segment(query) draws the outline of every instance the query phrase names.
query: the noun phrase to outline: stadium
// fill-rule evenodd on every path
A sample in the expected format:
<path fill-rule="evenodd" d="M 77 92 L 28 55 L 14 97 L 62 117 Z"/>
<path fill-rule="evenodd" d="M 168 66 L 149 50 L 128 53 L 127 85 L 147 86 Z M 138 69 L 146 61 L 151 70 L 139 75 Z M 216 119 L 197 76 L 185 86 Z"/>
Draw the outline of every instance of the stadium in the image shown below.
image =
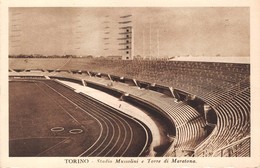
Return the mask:
<path fill-rule="evenodd" d="M 167 58 L 159 58 L 159 41 L 157 37 L 156 47 L 150 44 L 149 53 L 157 49 L 157 56 L 135 57 L 134 26 L 132 26 L 132 15 L 122 15 L 118 24 L 120 32 L 118 37 L 120 47 L 119 51 L 124 54 L 120 57 L 111 56 L 93 57 L 82 57 L 70 55 L 65 57 L 25 56 L 27 55 L 9 56 L 9 156 L 13 157 L 20 156 L 75 156 L 90 157 L 94 156 L 109 157 L 203 157 L 250 157 L 250 63 L 247 59 L 222 57 L 218 55 L 214 57 L 195 57 L 191 56 Z M 105 46 L 112 36 L 103 38 Z M 103 51 L 107 53 L 110 49 L 106 45 Z M 13 12 L 14 17 L 21 14 Z M 154 35 L 159 37 L 159 31 Z M 106 35 L 111 33 L 105 30 Z"/>

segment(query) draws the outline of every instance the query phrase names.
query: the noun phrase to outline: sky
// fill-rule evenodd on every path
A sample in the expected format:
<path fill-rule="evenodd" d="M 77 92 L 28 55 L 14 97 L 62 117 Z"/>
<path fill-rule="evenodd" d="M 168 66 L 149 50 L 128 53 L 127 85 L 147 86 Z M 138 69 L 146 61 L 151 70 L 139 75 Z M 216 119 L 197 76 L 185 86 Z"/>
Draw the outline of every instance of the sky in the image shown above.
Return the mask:
<path fill-rule="evenodd" d="M 61 55 L 69 54 L 78 55 L 92 55 L 96 56 L 119 55 L 123 55 L 119 45 L 120 31 L 119 21 L 126 21 L 119 16 L 132 15 L 129 19 L 134 30 L 134 55 L 140 55 L 144 57 L 160 57 L 183 56 L 189 55 L 196 56 L 250 56 L 250 31 L 249 8 L 245 7 L 177 7 L 163 8 L 157 7 L 150 8 L 140 7 L 124 7 L 113 8 L 103 7 L 72 8 L 66 7 L 40 7 L 22 8 L 13 7 L 9 9 L 9 54 L 28 54 Z M 104 33 L 109 31 L 109 35 Z M 105 41 L 104 38 L 110 38 Z"/>

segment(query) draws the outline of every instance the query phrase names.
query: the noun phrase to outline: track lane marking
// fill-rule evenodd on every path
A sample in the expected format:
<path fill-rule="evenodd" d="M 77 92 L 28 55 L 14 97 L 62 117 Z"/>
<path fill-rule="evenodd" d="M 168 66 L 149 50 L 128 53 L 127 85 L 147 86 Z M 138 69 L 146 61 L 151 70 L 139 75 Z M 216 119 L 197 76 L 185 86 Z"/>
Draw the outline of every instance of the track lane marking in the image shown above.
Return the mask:
<path fill-rule="evenodd" d="M 114 147 L 110 147 L 112 148 L 103 156 L 107 156 L 116 146 L 119 141 L 119 140 L 121 136 L 121 130 L 119 124 L 117 124 L 118 128 L 118 133 L 119 131 L 118 137 L 116 141 L 113 146 Z M 122 120 L 118 120 L 118 121 L 123 125 L 121 121 Z"/>
<path fill-rule="evenodd" d="M 144 146 L 142 150 L 139 154 L 138 156 L 140 156 L 144 151 L 148 143 L 148 138 L 149 138 L 147 129 L 143 126 L 143 124 L 138 121 L 139 120 L 133 119 L 138 123 L 140 124 L 138 125 L 141 125 L 145 131 L 146 137 L 146 141 Z"/>
<path fill-rule="evenodd" d="M 60 93 L 55 89 L 48 85 L 49 84 L 43 83 L 50 88 L 65 99 L 73 104 L 84 112 L 86 113 L 96 120 L 99 124 L 101 128 L 101 130 L 99 136 L 95 142 L 89 147 L 91 148 L 88 148 L 88 150 L 92 148 L 100 139 L 102 135 L 104 129 L 102 123 L 95 117 L 91 114 L 86 111 L 82 108 L 80 107 L 72 101 L 66 97 L 62 94 Z M 84 153 L 84 152 L 79 155 L 77 156 L 79 157 L 83 155 Z"/>
<path fill-rule="evenodd" d="M 146 129 L 140 122 L 133 118 L 121 112 L 117 112 L 116 110 L 116 113 L 120 114 L 132 120 L 140 125 L 144 130 L 146 134 L 146 141 L 144 146 L 142 150 L 139 154 L 138 156 L 140 156 L 145 149 L 146 145 L 147 147 L 148 139 L 148 134 Z M 112 113 L 104 112 L 111 115 L 112 114 L 114 116 L 112 117 L 123 119 L 121 120 L 124 121 L 128 126 L 130 130 L 131 137 L 127 147 L 124 152 L 121 156 L 123 156 L 130 146 L 133 139 L 133 131 L 131 127 L 127 121 L 120 116 L 115 115 L 117 114 Z M 75 103 L 73 102 L 65 96 L 57 91 L 57 90 L 51 87 L 51 89 L 52 89 L 66 99 L 71 102 L 75 105 Z M 123 142 L 121 146 L 118 150 L 117 153 L 120 150 L 123 145 L 123 143 L 124 143 L 126 139 L 126 134 Z M 91 146 L 91 148 L 96 144 L 98 140 Z M 80 155 L 78 156 L 82 156 L 86 151 L 84 152 Z M 82 108 L 77 105 L 75 106 L 78 106 L 81 110 Z M 89 113 L 84 110 L 83 111 L 85 112 L 89 114 Z M 123 125 L 125 129 L 126 132 L 126 129 L 124 125 Z M 106 117 L 104 116 L 102 115 L 102 117 Z M 91 149 L 89 147 L 89 149 L 87 151 Z M 46 86 L 50 87 L 49 85 Z M 119 119 L 117 120 L 121 121 Z"/>
<path fill-rule="evenodd" d="M 91 155 L 98 150 L 99 150 L 100 147 L 102 149 L 101 147 L 107 139 L 108 136 L 110 131 L 109 132 L 109 127 L 107 123 L 106 124 L 105 120 L 107 120 L 113 128 L 113 134 L 114 134 L 115 130 L 114 131 L 114 127 L 111 121 L 107 119 L 107 116 L 103 115 L 100 113 L 95 113 L 95 116 L 98 116 L 103 118 L 99 118 L 103 121 L 104 121 L 104 122 L 108 131 L 107 131 L 105 139 L 104 138 L 101 144 L 99 144 L 99 145 L 96 149 L 86 156 L 90 156 Z M 86 107 L 86 104 L 85 103 L 93 104 L 92 102 L 88 102 L 84 100 L 86 99 L 81 99 L 80 97 L 72 96 L 70 97 L 74 99 L 80 103 L 81 103 L 81 106 Z M 102 111 L 103 112 L 105 112 L 104 109 L 103 109 L 99 107 L 94 107 Z M 89 150 L 90 149 L 86 150 L 86 151 L 82 153 L 82 155 L 86 154 Z M 109 145 L 111 141 L 111 139 L 109 143 L 105 148 L 102 148 L 105 149 L 106 149 Z M 113 140 L 114 135 L 112 137 Z M 103 152 L 102 150 L 100 153 Z M 113 121 L 116 123 L 114 120 Z"/>
<path fill-rule="evenodd" d="M 104 118 L 100 118 L 105 124 L 107 129 L 106 136 L 104 140 L 102 141 L 101 145 L 98 146 L 100 147 L 105 142 L 109 134 L 109 127 L 105 121 L 104 119 L 108 120 L 107 119 L 106 117 L 102 115 Z M 91 149 L 93 148 L 93 146 L 100 140 L 97 140 L 92 146 L 85 151 L 78 156 L 80 156 L 84 155 L 86 153 Z M 55 89 L 50 86 L 48 86 L 55 90 L 62 95 L 75 104 L 77 103 L 75 103 L 71 100 L 65 96 Z M 78 98 L 74 96 L 70 96 L 72 97 L 76 100 L 78 100 Z M 95 149 L 95 150 L 91 152 L 92 153 L 88 155 L 88 156 L 92 154 L 94 153 L 92 152 L 95 152 L 98 148 Z M 99 113 L 95 113 L 95 116 L 98 116 Z M 76 106 L 80 108 L 82 108 L 78 106 L 78 105 Z M 83 102 L 83 106 L 85 106 L 84 104 Z M 109 119 L 108 121 L 110 122 Z"/>
<path fill-rule="evenodd" d="M 140 156 L 144 151 L 148 143 L 148 133 L 146 128 L 138 121 L 134 118 L 130 116 L 129 116 L 124 113 L 120 111 L 120 112 L 116 110 L 115 111 L 114 109 L 115 113 L 110 113 L 105 111 L 103 112 L 109 115 L 113 115 L 113 117 L 117 118 L 119 121 L 118 117 L 119 118 L 123 121 L 125 122 L 128 127 L 130 131 L 130 140 L 128 144 L 126 149 L 125 150 L 120 156 L 123 156 L 127 151 L 129 148 L 133 139 L 133 130 L 132 128 L 127 121 L 128 120 L 126 120 L 120 116 L 120 114 L 125 117 L 128 118 L 136 123 L 142 127 L 145 132 L 146 136 L 146 140 L 143 148 L 139 154 L 138 156 Z M 124 129 L 126 133 L 125 136 L 124 140 L 120 147 L 117 151 L 113 156 L 115 156 L 117 154 L 124 144 L 126 139 L 127 133 L 127 131 L 125 125 L 123 124 Z M 109 108 L 110 106 L 106 104 L 103 103 L 103 107 L 105 107 Z M 83 104 L 84 107 L 84 102 L 85 100 L 83 99 L 81 100 L 80 100 Z M 93 102 L 89 102 L 87 103 L 93 104 Z M 91 100 L 95 99 L 91 97 Z M 119 114 L 119 115 L 114 114 L 116 113 Z M 100 109 L 100 107 L 95 107 L 98 108 Z M 110 144 L 106 145 L 109 146 L 109 145 Z M 98 101 L 97 103 L 99 103 Z"/>
<path fill-rule="evenodd" d="M 106 128 L 107 130 L 105 140 L 104 138 L 101 144 L 102 145 L 105 141 L 107 138 L 109 134 L 109 127 L 106 121 L 104 121 L 108 119 L 106 117 L 102 118 L 101 119 L 100 115 L 99 113 L 95 113 L 94 112 L 93 110 L 93 113 L 95 114 L 96 118 L 97 116 L 100 117 L 99 120 L 100 118 L 103 122 L 104 124 L 105 122 Z M 78 94 L 76 97 L 72 95 L 69 97 L 74 99 L 73 100 L 78 102 L 78 105 L 80 105 L 87 108 L 89 107 L 84 104 L 86 103 L 84 102 L 89 103 L 85 101 L 85 102 L 83 101 L 78 97 L 77 98 Z M 92 147 L 86 150 L 82 153 L 80 154 L 81 156 L 86 154 L 93 146 Z M 91 152 L 91 154 L 97 150 L 96 148 L 95 150 Z M 90 155 L 89 153 L 88 157 Z"/>
<path fill-rule="evenodd" d="M 97 108 L 107 114 L 107 115 L 103 115 L 99 113 L 97 114 L 99 115 L 106 118 L 108 115 L 111 118 L 113 117 L 114 118 L 122 123 L 123 127 L 124 127 L 124 131 L 126 132 L 124 139 L 124 140 L 121 144 L 120 148 L 117 151 L 113 156 L 119 151 L 124 144 L 124 143 L 126 139 L 126 137 L 127 131 L 125 126 L 121 121 L 121 120 L 125 122 L 125 123 L 129 125 L 127 122 L 125 119 L 120 116 L 115 114 L 116 113 L 111 113 L 107 111 L 105 111 L 102 109 L 104 108 L 106 108 L 108 107 L 102 106 L 102 105 L 101 103 L 102 108 L 101 107 L 95 107 Z M 93 101 L 92 103 L 92 98 L 90 102 L 88 102 L 84 99 L 81 99 L 83 100 L 80 100 L 83 105 L 84 106 L 85 106 L 84 102 L 85 102 L 89 103 L 93 105 L 95 104 Z M 105 148 L 109 147 L 110 144 L 108 144 Z M 97 147 L 100 148 L 102 144 Z M 114 119 L 112 119 L 112 120 L 116 123 Z M 129 126 L 130 128 L 131 130 L 132 128 L 130 126 Z M 119 126 L 119 131 L 121 130 Z M 133 137 L 129 138 L 132 139 L 132 138 Z M 95 102 L 97 103 L 99 102 Z"/>
<path fill-rule="evenodd" d="M 54 101 L 52 102 L 54 102 L 66 113 L 75 121 L 85 129 L 86 129 L 76 118 L 67 111 L 64 107 L 59 104 L 61 103 L 59 103 L 51 96 L 39 86 L 37 86 L 39 85 L 35 83 L 35 84 L 39 89 L 40 87 L 40 91 L 41 89 L 43 93 L 44 91 L 44 95 L 45 94 L 50 98 Z"/>
<path fill-rule="evenodd" d="M 104 113 L 108 114 L 109 115 L 104 115 L 101 113 L 97 113 L 98 115 L 103 117 L 111 124 L 112 128 L 113 135 L 112 136 L 110 140 L 106 146 L 104 147 L 102 148 L 104 149 L 101 148 L 103 144 L 107 138 L 106 136 L 106 139 L 102 142 L 103 143 L 99 145 L 97 149 L 90 154 L 87 156 L 89 156 L 95 152 L 100 148 L 102 149 L 97 155 L 97 156 L 105 150 L 111 143 L 114 137 L 115 133 L 115 128 L 113 123 L 109 120 L 106 118 L 108 117 L 118 126 L 117 122 L 113 119 L 111 113 L 108 112 L 103 109 L 103 108 L 95 106 L 95 108 L 96 108 L 103 112 Z M 83 101 L 80 100 L 83 104 L 84 107 L 84 102 L 86 102 L 86 100 L 84 99 L 81 100 Z M 95 105 L 92 101 L 92 100 L 89 102 L 87 103 L 94 105 Z M 119 129 L 120 131 L 120 127 L 118 127 Z"/>
<path fill-rule="evenodd" d="M 51 87 L 45 83 L 44 84 L 53 90 L 57 92 L 56 93 L 63 97 L 64 98 L 69 101 L 73 104 L 75 105 L 75 103 L 65 96 L 59 92 L 55 89 Z M 127 124 L 129 128 L 131 133 L 131 138 L 129 139 L 131 139 L 128 145 L 127 150 L 126 148 L 124 153 L 126 152 L 130 145 L 132 141 L 132 129 L 131 127 L 126 120 L 120 117 L 118 118 L 120 118 Z M 116 111 L 116 113 L 118 113 L 125 116 L 130 119 L 135 121 L 136 123 L 137 121 L 131 117 L 128 116 Z M 122 121 L 117 118 L 118 116 L 115 114 L 112 115 L 115 115 L 110 117 L 115 117 L 117 120 Z M 141 125 L 146 133 L 146 137 L 147 137 L 147 130 L 142 126 L 144 125 Z M 81 110 L 90 115 L 89 113 L 84 110 L 83 111 L 80 107 Z M 142 153 L 145 148 L 146 147 L 144 147 L 140 154 L 139 155 Z M 146 146 L 147 144 L 147 140 L 148 142 L 147 138 L 146 139 Z M 123 143 L 125 142 L 125 138 L 123 142 Z M 79 107 L 77 104 L 76 107 Z M 139 125 L 141 124 L 138 121 Z M 120 155 L 123 156 L 123 155 L 124 154 Z M 108 114 L 107 111 L 106 113 Z M 126 135 L 125 136 L 126 138 Z"/>

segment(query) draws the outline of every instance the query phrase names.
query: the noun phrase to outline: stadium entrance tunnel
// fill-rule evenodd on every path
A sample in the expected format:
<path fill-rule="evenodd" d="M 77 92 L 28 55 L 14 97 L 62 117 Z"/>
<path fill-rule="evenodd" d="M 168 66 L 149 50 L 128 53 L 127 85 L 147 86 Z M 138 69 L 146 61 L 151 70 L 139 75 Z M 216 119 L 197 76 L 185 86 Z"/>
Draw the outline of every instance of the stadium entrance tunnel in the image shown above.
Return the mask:
<path fill-rule="evenodd" d="M 52 70 L 48 69 L 46 71 L 50 73 L 55 71 L 56 70 Z"/>
<path fill-rule="evenodd" d="M 211 125 L 216 125 L 217 123 L 217 115 L 215 111 L 209 106 L 205 104 L 204 106 L 205 116 L 206 122 Z"/>
<path fill-rule="evenodd" d="M 138 84 L 140 88 L 149 88 L 150 83 L 138 81 Z"/>
<path fill-rule="evenodd" d="M 140 81 L 136 81 L 136 85 L 140 87 L 141 88 L 142 88 L 153 91 L 158 92 L 171 97 L 175 97 L 173 93 L 171 88 L 166 86 L 159 85 L 155 83 L 151 83 Z"/>
<path fill-rule="evenodd" d="M 25 71 L 25 69 L 12 69 L 16 72 L 21 72 Z"/>
<path fill-rule="evenodd" d="M 203 115 L 206 122 L 206 126 L 204 128 L 207 134 L 207 136 L 211 134 L 217 123 L 217 115 L 213 108 L 206 103 L 205 101 L 199 98 L 195 95 L 179 90 L 176 89 L 174 94 L 177 95 L 178 95 L 178 100 L 186 103 L 190 106 L 194 108 L 197 112 L 199 112 L 202 117 Z"/>
<path fill-rule="evenodd" d="M 55 72 L 60 72 L 71 73 L 71 71 L 69 70 L 61 70 L 57 69 L 59 70 L 55 70 Z"/>
<path fill-rule="evenodd" d="M 89 75 L 91 76 L 95 76 L 96 74 L 96 73 L 89 71 Z"/>
<path fill-rule="evenodd" d="M 217 124 L 217 115 L 213 108 L 207 104 L 201 99 L 197 97 L 193 98 L 190 97 L 190 95 L 187 95 L 186 99 L 184 100 L 188 105 L 192 107 L 197 111 L 199 112 L 202 117 L 203 115 L 206 122 L 206 126 L 205 124 L 204 129 L 206 132 L 207 136 L 211 134 L 211 133 L 214 129 Z"/>
<path fill-rule="evenodd" d="M 42 69 L 29 69 L 25 70 L 25 72 L 44 72 L 44 70 Z"/>

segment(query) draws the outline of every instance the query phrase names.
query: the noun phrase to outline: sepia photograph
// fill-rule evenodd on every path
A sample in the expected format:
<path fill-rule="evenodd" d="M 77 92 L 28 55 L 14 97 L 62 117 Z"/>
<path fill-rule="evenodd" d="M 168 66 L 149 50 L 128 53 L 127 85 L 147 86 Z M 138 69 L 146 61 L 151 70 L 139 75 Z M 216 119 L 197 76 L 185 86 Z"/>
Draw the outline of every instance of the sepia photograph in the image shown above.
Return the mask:
<path fill-rule="evenodd" d="M 9 113 L 9 156 L 134 156 L 187 156 L 246 157 L 250 156 L 250 111 L 249 8 L 123 8 L 9 8 Z"/>
<path fill-rule="evenodd" d="M 70 166 L 94 164 L 99 165 L 113 164 L 145 167 L 143 163 L 150 165 L 178 166 L 186 164 L 192 167 L 206 159 L 252 159 L 255 142 L 251 137 L 255 137 L 252 122 L 252 99 L 256 102 L 252 94 L 252 83 L 255 79 L 254 58 L 255 54 L 252 50 L 252 21 L 250 16 L 252 12 L 250 6 L 119 6 L 14 6 L 6 7 L 6 33 L 6 56 L 0 60 L 6 59 L 6 66 L 0 70 L 6 72 L 6 93 L 1 92 L 1 98 L 6 94 L 5 108 L 6 135 L 5 142 L 7 151 L 5 154 L 9 159 L 42 160 L 62 159 L 58 162 Z M 255 166 L 260 166 L 260 162 L 256 162 Z"/>

